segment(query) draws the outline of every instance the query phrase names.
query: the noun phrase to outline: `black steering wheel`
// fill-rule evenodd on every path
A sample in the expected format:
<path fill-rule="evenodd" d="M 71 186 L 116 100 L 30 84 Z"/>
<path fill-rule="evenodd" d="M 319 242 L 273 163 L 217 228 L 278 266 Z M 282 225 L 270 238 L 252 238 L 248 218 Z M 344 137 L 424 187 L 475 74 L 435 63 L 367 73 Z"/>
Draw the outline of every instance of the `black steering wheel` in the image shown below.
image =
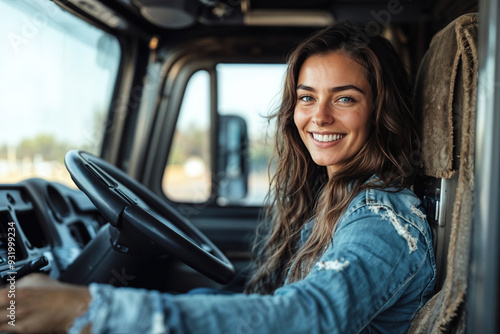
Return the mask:
<path fill-rule="evenodd" d="M 228 283 L 234 276 L 234 269 L 231 263 L 219 249 L 203 234 L 173 207 L 150 190 L 113 165 L 93 155 L 82 151 L 74 150 L 67 153 L 65 160 L 66 166 L 74 182 L 83 191 L 112 226 L 121 231 L 131 230 L 142 235 L 145 239 L 204 275 L 220 283 Z"/>

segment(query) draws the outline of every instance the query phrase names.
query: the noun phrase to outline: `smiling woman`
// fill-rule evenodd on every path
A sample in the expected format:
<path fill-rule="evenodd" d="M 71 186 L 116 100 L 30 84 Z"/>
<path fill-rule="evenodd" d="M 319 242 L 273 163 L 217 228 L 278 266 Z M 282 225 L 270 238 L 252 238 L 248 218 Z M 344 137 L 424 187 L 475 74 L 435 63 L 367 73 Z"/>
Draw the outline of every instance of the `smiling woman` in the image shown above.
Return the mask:
<path fill-rule="evenodd" d="M 367 210 L 375 215 L 373 222 L 380 220 L 390 222 L 396 233 L 407 241 L 410 253 L 424 245 L 426 262 L 434 263 L 428 223 L 423 221 L 425 243 L 415 243 L 415 233 L 408 233 L 408 222 L 402 223 L 397 216 L 410 209 L 412 215 L 419 212 L 419 200 L 408 190 L 418 169 L 409 159 L 410 154 L 418 152 L 419 136 L 413 113 L 408 75 L 389 42 L 381 37 L 373 37 L 367 41 L 360 37 L 359 31 L 348 25 L 340 24 L 319 33 L 303 43 L 290 55 L 282 105 L 276 116 L 277 126 L 275 147 L 279 158 L 268 204 L 268 216 L 271 224 L 264 233 L 268 238 L 262 240 L 259 269 L 248 286 L 247 291 L 272 293 L 285 282 L 301 281 L 316 267 L 318 258 L 332 247 L 341 253 L 334 261 L 349 260 L 349 268 L 360 259 L 350 260 L 355 252 L 357 258 L 364 248 L 378 243 L 378 230 L 362 245 L 362 240 L 351 240 L 350 251 L 339 246 L 342 233 L 364 233 L 349 223 L 351 219 L 370 222 L 370 215 L 363 217 L 363 211 Z M 427 267 L 428 272 L 429 286 L 434 284 L 433 267 Z M 382 258 L 368 264 L 365 257 L 361 266 L 367 270 Z M 337 142 L 324 142 L 325 134 L 337 137 Z M 386 256 L 397 250 L 390 247 L 379 251 Z M 388 227 L 374 223 L 364 231 Z M 394 192 L 390 199 L 384 195 L 386 191 Z M 430 290 L 425 290 L 424 295 L 430 294 Z M 346 223 L 351 227 L 343 230 Z M 298 250 L 296 242 L 302 243 Z M 394 203 L 388 206 L 388 200 Z"/>

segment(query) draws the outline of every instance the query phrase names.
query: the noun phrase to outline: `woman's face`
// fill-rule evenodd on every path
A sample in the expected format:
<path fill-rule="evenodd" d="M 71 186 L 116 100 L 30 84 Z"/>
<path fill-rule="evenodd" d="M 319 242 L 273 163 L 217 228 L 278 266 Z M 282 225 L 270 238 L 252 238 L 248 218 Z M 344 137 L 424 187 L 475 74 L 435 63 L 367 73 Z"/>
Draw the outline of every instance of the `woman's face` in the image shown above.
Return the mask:
<path fill-rule="evenodd" d="M 294 113 L 294 121 L 300 135 L 314 162 L 321 166 L 327 166 L 329 177 L 340 168 L 345 161 L 358 153 L 369 137 L 372 105 L 372 94 L 370 86 L 366 78 L 364 68 L 355 61 L 345 56 L 340 52 L 334 52 L 324 55 L 317 55 L 307 58 L 300 70 L 296 90 L 298 99 Z"/>

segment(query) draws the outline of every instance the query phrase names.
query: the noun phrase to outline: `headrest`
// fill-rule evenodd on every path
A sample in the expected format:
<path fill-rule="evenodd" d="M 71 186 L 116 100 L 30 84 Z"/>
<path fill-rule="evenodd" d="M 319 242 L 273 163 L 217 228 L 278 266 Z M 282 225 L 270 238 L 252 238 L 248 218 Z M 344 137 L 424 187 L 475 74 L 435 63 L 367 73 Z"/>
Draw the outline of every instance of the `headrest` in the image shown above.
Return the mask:
<path fill-rule="evenodd" d="M 421 64 L 417 76 L 415 88 L 415 105 L 417 113 L 421 118 L 422 132 L 422 147 L 423 169 L 425 175 L 440 178 L 449 178 L 455 173 L 454 152 L 454 146 L 458 142 L 455 131 L 462 131 L 462 126 L 454 128 L 454 124 L 463 124 L 462 118 L 476 108 L 477 64 L 478 59 L 477 46 L 477 14 L 467 14 L 458 18 L 434 36 Z M 458 150 L 455 150 L 455 156 L 460 154 Z M 461 132 L 460 137 L 468 134 Z"/>

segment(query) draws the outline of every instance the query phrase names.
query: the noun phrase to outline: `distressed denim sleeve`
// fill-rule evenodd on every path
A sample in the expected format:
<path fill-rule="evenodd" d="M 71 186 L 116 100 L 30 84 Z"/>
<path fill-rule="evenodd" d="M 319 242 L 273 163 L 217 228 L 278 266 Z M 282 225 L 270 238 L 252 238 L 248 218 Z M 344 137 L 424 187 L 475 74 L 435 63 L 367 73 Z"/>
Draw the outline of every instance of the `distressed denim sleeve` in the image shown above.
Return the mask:
<path fill-rule="evenodd" d="M 406 221 L 404 217 L 383 206 L 371 207 L 363 206 L 350 213 L 349 218 L 340 224 L 330 245 L 305 279 L 281 287 L 272 295 L 171 295 L 151 291 L 95 285 L 91 285 L 93 300 L 88 312 L 91 316 L 93 333 L 258 333 L 358 333 L 370 329 L 383 332 L 404 332 L 418 309 L 429 298 L 434 278 L 428 237 L 422 227 Z"/>

